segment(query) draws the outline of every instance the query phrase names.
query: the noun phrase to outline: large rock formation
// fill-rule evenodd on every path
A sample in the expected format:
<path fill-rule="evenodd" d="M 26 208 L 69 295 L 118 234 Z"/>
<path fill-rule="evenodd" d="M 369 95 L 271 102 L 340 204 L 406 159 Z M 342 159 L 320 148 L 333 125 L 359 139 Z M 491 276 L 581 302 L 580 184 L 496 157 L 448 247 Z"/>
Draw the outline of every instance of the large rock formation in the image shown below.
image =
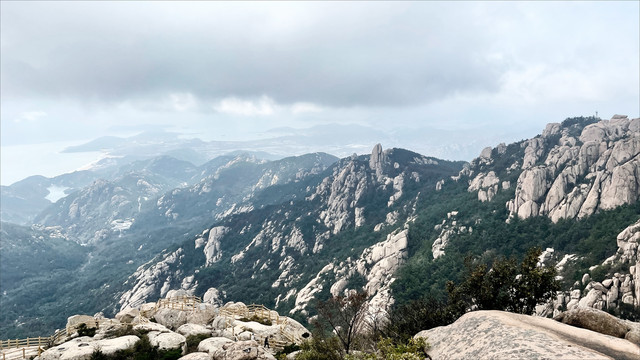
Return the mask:
<path fill-rule="evenodd" d="M 574 327 L 550 319 L 497 311 L 474 311 L 466 314 L 450 325 L 419 332 L 416 337 L 424 337 L 431 347 L 427 352 L 433 360 L 456 359 L 533 359 L 537 358 L 554 359 L 640 359 L 640 348 L 627 340 L 615 338 L 588 330 Z"/>
<path fill-rule="evenodd" d="M 548 216 L 554 221 L 564 218 L 586 217 L 601 209 L 605 210 L 637 201 L 640 195 L 640 135 L 640 118 L 631 120 L 624 116 L 617 115 L 608 121 L 601 121 L 584 127 L 580 134 L 572 134 L 569 127 L 562 128 L 557 124 L 550 124 L 541 137 L 535 138 L 523 143 L 526 147 L 522 167 L 522 172 L 517 181 L 515 197 L 506 204 L 513 216 L 524 218 L 540 215 Z"/>
<path fill-rule="evenodd" d="M 632 119 L 622 115 L 616 115 L 610 120 L 595 121 L 595 119 L 548 124 L 542 135 L 520 143 L 519 159 L 512 159 L 513 155 L 506 155 L 506 148 L 503 144 L 494 151 L 490 148 L 484 149 L 479 157 L 472 161 L 469 167 L 460 173 L 469 176 L 468 192 L 477 192 L 479 201 L 491 201 L 498 192 L 511 188 L 511 181 L 503 177 L 519 173 L 515 187 L 515 195 L 506 205 L 511 215 L 524 219 L 534 216 L 547 216 L 555 222 L 564 218 L 584 218 L 598 211 L 636 202 L 640 195 L 640 118 Z M 496 167 L 496 163 L 504 164 L 505 159 L 513 162 L 508 168 Z"/>

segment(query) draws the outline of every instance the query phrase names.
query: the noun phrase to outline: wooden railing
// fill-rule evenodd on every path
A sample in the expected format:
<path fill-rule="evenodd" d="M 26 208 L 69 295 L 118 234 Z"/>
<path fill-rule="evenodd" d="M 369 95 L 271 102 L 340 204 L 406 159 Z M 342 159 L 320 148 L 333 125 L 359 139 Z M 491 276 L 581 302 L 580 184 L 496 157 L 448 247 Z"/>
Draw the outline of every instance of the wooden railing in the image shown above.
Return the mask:
<path fill-rule="evenodd" d="M 2 360 L 20 358 L 26 359 L 27 356 L 40 355 L 44 350 L 47 347 L 51 344 L 52 337 L 38 337 L 36 338 L 32 338 L 9 340 L 0 340 L 0 350 L 2 354 Z"/>
<path fill-rule="evenodd" d="M 69 326 L 65 329 L 56 331 L 54 335 L 47 337 L 43 337 L 9 340 L 0 340 L 0 350 L 2 350 L 2 360 L 6 359 L 8 355 L 22 351 L 24 357 L 28 348 L 33 348 L 37 347 L 37 349 L 30 349 L 38 351 L 38 355 L 45 349 L 55 345 L 59 340 L 65 338 L 70 334 L 72 334 L 82 325 L 92 328 L 98 328 L 106 326 L 126 326 L 132 324 L 126 323 L 122 323 L 112 319 L 92 319 Z M 145 323 L 149 322 L 146 318 L 141 317 L 133 324 Z M 6 351 L 5 349 L 14 349 L 10 351 Z"/>
<path fill-rule="evenodd" d="M 156 309 L 165 308 L 187 311 L 195 310 L 202 301 L 200 297 L 192 296 L 178 296 L 174 297 L 165 299 L 159 299 L 156 304 Z"/>
<path fill-rule="evenodd" d="M 37 350 L 39 355 L 44 349 L 54 345 L 60 340 L 75 332 L 82 325 L 92 328 L 98 328 L 106 326 L 126 326 L 132 324 L 126 323 L 122 323 L 116 320 L 110 319 L 92 319 L 69 326 L 62 330 L 58 330 L 53 336 L 10 340 L 0 340 L 0 350 L 2 350 L 3 360 L 5 360 L 7 355 L 22 352 L 23 358 L 26 358 L 26 351 L 30 350 L 34 351 Z M 249 319 L 255 316 L 264 320 L 268 320 L 273 324 L 280 325 L 279 336 L 287 341 L 272 339 L 268 340 L 271 348 L 280 350 L 290 343 L 300 343 L 304 340 L 287 331 L 286 332 L 287 318 L 282 317 L 275 311 L 269 309 L 262 305 L 252 304 L 242 308 L 224 307 L 220 308 L 219 314 L 232 318 L 237 316 Z M 166 308 L 179 310 L 190 311 L 197 309 L 198 305 L 202 302 L 201 298 L 193 296 L 180 296 L 171 298 L 158 300 L 154 309 Z M 146 323 L 150 321 L 147 318 L 151 310 L 139 312 L 141 316 L 133 324 Z M 234 327 L 229 318 L 226 324 L 227 327 Z M 264 338 L 257 340 L 263 345 Z"/>
<path fill-rule="evenodd" d="M 50 342 L 51 337 L 38 337 L 36 338 L 32 338 L 9 340 L 0 340 L 0 349 L 6 349 L 26 347 L 37 346 L 45 346 Z"/>
<path fill-rule="evenodd" d="M 269 339 L 270 347 L 277 350 L 282 350 L 287 345 L 293 343 L 299 344 L 303 342 L 303 339 L 286 330 L 287 321 L 287 317 L 282 317 L 275 311 L 269 309 L 262 305 L 252 304 L 245 307 L 221 307 L 218 314 L 232 318 L 236 316 L 250 319 L 254 316 L 264 320 L 268 320 L 273 324 L 280 325 L 279 332 L 280 337 L 287 340 L 283 341 L 274 339 Z M 232 327 L 232 322 L 227 319 L 226 327 Z M 258 340 L 261 345 L 264 344 L 264 338 Z"/>
<path fill-rule="evenodd" d="M 25 359 L 30 358 L 37 355 L 37 356 L 41 355 L 44 350 L 42 346 L 31 346 L 29 347 L 25 347 L 7 350 L 0 350 L 2 355 L 2 360 L 21 359 L 19 358 Z"/>

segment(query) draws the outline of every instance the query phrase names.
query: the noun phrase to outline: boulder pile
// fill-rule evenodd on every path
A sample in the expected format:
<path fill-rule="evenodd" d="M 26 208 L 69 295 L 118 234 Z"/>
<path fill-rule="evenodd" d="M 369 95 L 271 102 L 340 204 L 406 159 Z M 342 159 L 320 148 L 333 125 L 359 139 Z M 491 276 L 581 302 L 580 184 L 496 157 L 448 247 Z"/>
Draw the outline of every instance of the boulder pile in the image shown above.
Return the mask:
<path fill-rule="evenodd" d="M 144 304 L 138 308 L 128 308 L 121 311 L 112 319 L 107 319 L 98 314 L 93 317 L 82 315 L 76 315 L 69 318 L 67 326 L 67 336 L 58 340 L 55 346 L 48 349 L 35 359 L 42 360 L 89 360 L 94 352 L 98 351 L 106 355 L 113 355 L 120 351 L 131 351 L 140 339 L 148 340 L 150 346 L 162 350 L 178 351 L 184 356 L 180 359 L 237 360 L 246 359 L 275 360 L 273 353 L 284 345 L 296 342 L 308 337 L 310 333 L 306 328 L 296 321 L 287 317 L 281 317 L 276 312 L 260 307 L 260 313 L 242 303 L 228 303 L 220 308 L 212 304 L 187 301 L 183 298 L 169 298 L 153 303 Z M 91 330 L 89 336 L 85 336 L 87 329 Z M 264 342 L 268 339 L 269 346 Z"/>

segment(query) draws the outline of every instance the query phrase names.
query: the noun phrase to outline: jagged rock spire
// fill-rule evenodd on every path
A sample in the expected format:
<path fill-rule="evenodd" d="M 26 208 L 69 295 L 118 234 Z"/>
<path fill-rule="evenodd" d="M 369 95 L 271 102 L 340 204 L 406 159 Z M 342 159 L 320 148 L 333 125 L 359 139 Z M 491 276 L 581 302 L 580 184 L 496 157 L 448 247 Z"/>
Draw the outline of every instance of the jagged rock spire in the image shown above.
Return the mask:
<path fill-rule="evenodd" d="M 382 173 L 382 168 L 384 161 L 384 153 L 382 149 L 382 147 L 380 143 L 379 143 L 375 145 L 373 149 L 370 157 L 369 164 L 371 170 L 375 170 L 377 175 L 380 176 Z"/>

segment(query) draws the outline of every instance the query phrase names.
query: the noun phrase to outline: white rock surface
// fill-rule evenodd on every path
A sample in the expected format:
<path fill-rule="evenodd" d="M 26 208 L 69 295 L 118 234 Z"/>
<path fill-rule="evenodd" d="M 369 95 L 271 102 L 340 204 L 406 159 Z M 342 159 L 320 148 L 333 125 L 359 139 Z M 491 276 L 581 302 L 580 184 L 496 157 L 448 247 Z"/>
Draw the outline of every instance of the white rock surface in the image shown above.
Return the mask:
<path fill-rule="evenodd" d="M 603 359 L 640 359 L 640 348 L 628 341 L 563 324 L 550 319 L 497 311 L 474 311 L 464 315 L 451 325 L 419 332 L 415 337 L 425 337 L 431 348 L 428 352 L 433 360 L 456 359 Z"/>
<path fill-rule="evenodd" d="M 175 349 L 179 348 L 182 349 L 182 354 L 185 354 L 186 350 L 186 340 L 185 336 L 177 333 L 171 332 L 162 332 L 152 331 L 147 334 L 151 345 L 160 347 L 158 349 L 165 350 Z"/>
<path fill-rule="evenodd" d="M 220 260 L 222 256 L 220 240 L 228 231 L 228 228 L 223 226 L 219 226 L 213 228 L 209 231 L 208 238 L 203 250 L 206 258 L 206 266 L 209 266 Z"/>
<path fill-rule="evenodd" d="M 214 288 L 209 288 L 202 297 L 203 303 L 206 303 L 211 304 L 215 306 L 221 306 L 223 302 L 224 294 L 219 291 L 218 289 Z"/>
<path fill-rule="evenodd" d="M 130 335 L 111 339 L 99 340 L 97 341 L 89 337 L 80 337 L 66 342 L 60 345 L 51 348 L 42 353 L 38 359 L 43 360 L 86 360 L 90 359 L 92 353 L 97 349 L 101 351 L 106 355 L 111 355 L 120 350 L 125 350 L 131 348 L 139 339 L 137 336 Z"/>
<path fill-rule="evenodd" d="M 275 360 L 275 357 L 268 352 L 261 346 L 259 346 L 257 342 L 252 340 L 244 341 L 233 342 L 222 345 L 222 349 L 217 350 L 213 354 L 213 360 L 219 360 Z"/>
<path fill-rule="evenodd" d="M 182 325 L 187 323 L 188 321 L 187 317 L 188 313 L 187 311 L 165 308 L 160 308 L 155 312 L 154 318 L 157 323 L 161 324 L 170 329 L 174 330 Z"/>
<path fill-rule="evenodd" d="M 223 345 L 234 342 L 228 338 L 222 337 L 213 337 L 211 338 L 205 339 L 199 343 L 198 348 L 198 352 L 204 352 L 209 354 L 213 354 L 217 351 L 221 350 Z"/>
<path fill-rule="evenodd" d="M 163 255 L 161 260 L 155 263 L 153 260 L 139 267 L 134 274 L 127 280 L 133 282 L 133 286 L 120 297 L 121 310 L 134 307 L 138 307 L 144 303 L 148 302 L 150 296 L 160 289 L 160 296 L 164 297 L 169 290 L 171 279 L 175 276 L 182 275 L 174 273 L 171 269 L 171 265 L 178 263 L 185 256 L 182 247 L 174 251 Z"/>
<path fill-rule="evenodd" d="M 347 279 L 355 275 L 364 277 L 366 281 L 364 288 L 372 297 L 369 302 L 371 312 L 386 311 L 393 303 L 393 299 L 390 293 L 390 285 L 395 280 L 393 276 L 395 272 L 406 260 L 408 240 L 407 235 L 409 231 L 405 229 L 389 234 L 385 240 L 365 249 L 357 259 L 351 259 L 337 264 L 331 263 L 326 266 L 306 285 L 298 293 L 296 298 L 295 307 L 290 313 L 300 312 L 306 315 L 306 307 L 325 286 L 329 287 L 332 293 L 338 294 L 344 291 Z M 334 279 L 333 284 L 327 284 L 322 280 L 327 274 L 331 274 Z"/>
<path fill-rule="evenodd" d="M 211 335 L 211 330 L 205 327 L 204 325 L 187 323 L 187 324 L 182 325 L 175 331 L 178 333 L 186 337 L 194 335 Z"/>
<path fill-rule="evenodd" d="M 638 201 L 640 194 L 640 132 L 634 130 L 640 119 L 630 120 L 624 116 L 586 126 L 578 138 L 572 137 L 563 129 L 560 143 L 546 149 L 543 139 L 556 131 L 554 126 L 546 130 L 542 137 L 532 139 L 526 142 L 523 170 L 517 181 L 515 198 L 506 203 L 511 215 L 523 218 L 541 215 L 549 216 L 554 222 L 564 218 L 586 217 L 601 209 L 605 210 Z M 546 150 L 548 153 L 542 164 L 538 164 Z"/>

